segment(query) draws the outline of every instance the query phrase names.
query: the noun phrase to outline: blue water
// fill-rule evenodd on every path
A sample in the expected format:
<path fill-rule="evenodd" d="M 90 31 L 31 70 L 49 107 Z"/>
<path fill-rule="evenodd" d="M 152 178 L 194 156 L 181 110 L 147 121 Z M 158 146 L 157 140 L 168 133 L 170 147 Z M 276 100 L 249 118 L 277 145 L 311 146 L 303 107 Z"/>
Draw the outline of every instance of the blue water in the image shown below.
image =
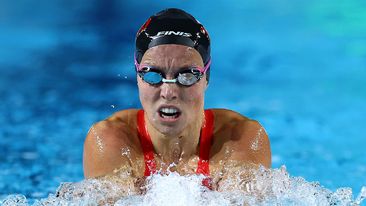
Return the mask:
<path fill-rule="evenodd" d="M 30 199 L 42 198 L 55 191 L 61 182 L 74 182 L 82 180 L 82 150 L 84 137 L 92 123 L 103 119 L 121 109 L 140 107 L 133 64 L 133 44 L 135 32 L 148 16 L 166 7 L 179 7 L 191 12 L 205 25 L 212 39 L 212 55 L 213 61 L 210 84 L 206 96 L 206 108 L 220 107 L 234 110 L 261 122 L 270 136 L 274 169 L 285 164 L 291 176 L 301 176 L 310 181 L 318 181 L 327 188 L 334 190 L 340 187 L 350 187 L 357 194 L 366 181 L 366 152 L 365 148 L 366 94 L 366 3 L 360 0 L 350 1 L 333 0 L 315 1 L 268 0 L 260 1 L 188 1 L 181 2 L 129 1 L 49 1 L 41 0 L 36 3 L 25 1 L 18 2 L 0 1 L 0 163 L 0 199 L 9 194 L 18 193 L 26 195 Z"/>

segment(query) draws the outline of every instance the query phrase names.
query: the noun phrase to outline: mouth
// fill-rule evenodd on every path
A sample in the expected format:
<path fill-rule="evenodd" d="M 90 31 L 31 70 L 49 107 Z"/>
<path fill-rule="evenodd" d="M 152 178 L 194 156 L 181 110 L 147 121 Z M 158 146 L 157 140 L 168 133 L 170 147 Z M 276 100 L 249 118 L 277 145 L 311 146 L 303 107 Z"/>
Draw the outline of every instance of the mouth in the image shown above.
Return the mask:
<path fill-rule="evenodd" d="M 159 109 L 159 116 L 164 119 L 167 120 L 174 120 L 178 118 L 181 114 L 181 112 L 178 108 L 171 106 L 164 106 Z"/>

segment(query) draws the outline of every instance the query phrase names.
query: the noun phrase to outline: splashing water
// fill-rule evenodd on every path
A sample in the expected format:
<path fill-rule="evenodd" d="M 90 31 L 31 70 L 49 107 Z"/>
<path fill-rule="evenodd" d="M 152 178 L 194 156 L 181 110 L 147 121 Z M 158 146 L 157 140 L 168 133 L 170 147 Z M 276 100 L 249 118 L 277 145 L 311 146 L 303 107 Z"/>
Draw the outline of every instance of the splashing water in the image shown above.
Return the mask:
<path fill-rule="evenodd" d="M 338 205 L 351 206 L 360 205 L 366 196 L 366 187 L 362 188 L 360 193 L 355 200 L 353 198 L 351 188 L 340 188 L 333 192 L 323 187 L 319 183 L 313 182 L 308 182 L 300 177 L 290 177 L 284 166 L 278 169 L 270 169 L 260 168 L 257 170 L 253 170 L 244 169 L 237 173 L 234 178 L 222 179 L 218 182 L 219 187 L 216 191 L 212 191 L 202 185 L 201 182 L 204 177 L 200 175 L 193 175 L 181 176 L 177 173 L 173 172 L 166 175 L 155 174 L 147 179 L 143 188 L 145 190 L 144 194 L 134 189 L 135 184 L 124 180 L 117 181 L 105 178 L 97 179 L 90 179 L 75 183 L 62 183 L 57 190 L 55 194 L 51 194 L 48 198 L 36 201 L 33 206 L 60 205 L 107 205 L 124 206 L 135 205 L 140 206 L 191 205 L 196 206 L 203 205 L 207 206 L 220 205 L 293 205 Z M 29 206 L 25 195 L 10 195 L 0 202 L 3 206 Z M 127 176 L 119 176 L 121 180 Z M 250 180 L 247 178 L 249 173 Z"/>

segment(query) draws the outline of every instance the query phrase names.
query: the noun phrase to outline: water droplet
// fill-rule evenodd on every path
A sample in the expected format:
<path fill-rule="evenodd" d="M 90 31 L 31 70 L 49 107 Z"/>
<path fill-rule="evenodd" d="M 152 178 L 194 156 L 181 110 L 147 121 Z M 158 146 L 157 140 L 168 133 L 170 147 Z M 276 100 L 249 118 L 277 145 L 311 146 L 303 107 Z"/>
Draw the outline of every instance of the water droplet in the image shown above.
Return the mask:
<path fill-rule="evenodd" d="M 129 159 L 130 156 L 130 152 L 129 148 L 122 148 L 121 151 L 122 156 L 127 156 Z"/>

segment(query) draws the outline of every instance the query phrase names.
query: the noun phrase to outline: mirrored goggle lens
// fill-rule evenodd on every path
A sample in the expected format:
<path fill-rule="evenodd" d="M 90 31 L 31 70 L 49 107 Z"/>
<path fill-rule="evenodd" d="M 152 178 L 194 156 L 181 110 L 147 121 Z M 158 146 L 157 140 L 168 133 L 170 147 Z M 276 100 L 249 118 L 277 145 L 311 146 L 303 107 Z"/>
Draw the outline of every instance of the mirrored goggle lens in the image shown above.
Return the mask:
<path fill-rule="evenodd" d="M 195 74 L 191 73 L 180 73 L 177 78 L 178 82 L 183 85 L 185 86 L 189 86 L 195 84 L 197 81 L 198 83 L 199 78 Z"/>

